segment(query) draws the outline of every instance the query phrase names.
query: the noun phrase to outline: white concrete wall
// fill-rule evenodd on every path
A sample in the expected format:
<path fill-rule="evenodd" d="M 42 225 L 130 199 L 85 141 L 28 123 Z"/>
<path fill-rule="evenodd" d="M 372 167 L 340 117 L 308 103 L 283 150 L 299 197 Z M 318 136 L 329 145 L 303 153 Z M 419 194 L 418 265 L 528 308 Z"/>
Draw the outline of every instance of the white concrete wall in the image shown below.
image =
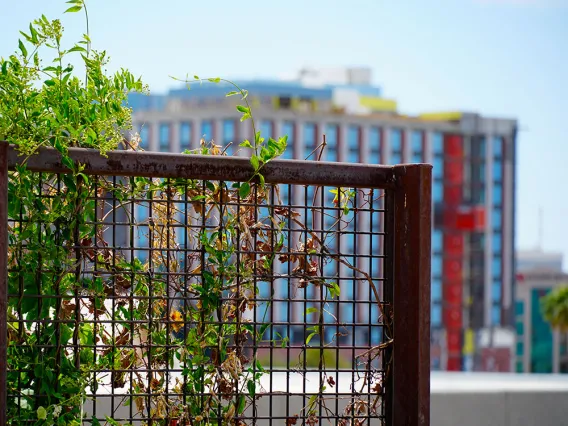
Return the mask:
<path fill-rule="evenodd" d="M 558 426 L 568 424 L 568 391 L 521 392 L 510 391 L 508 392 L 474 392 L 452 393 L 431 393 L 431 426 L 437 426 L 538 426 Z"/>

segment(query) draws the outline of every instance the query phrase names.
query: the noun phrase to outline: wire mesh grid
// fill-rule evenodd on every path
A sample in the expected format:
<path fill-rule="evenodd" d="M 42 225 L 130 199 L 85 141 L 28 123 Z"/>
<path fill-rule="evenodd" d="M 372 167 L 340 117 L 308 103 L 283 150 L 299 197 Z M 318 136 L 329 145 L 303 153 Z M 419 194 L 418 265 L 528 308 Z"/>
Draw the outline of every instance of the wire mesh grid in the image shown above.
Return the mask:
<path fill-rule="evenodd" d="M 262 186 L 220 181 L 34 173 L 31 191 L 36 195 L 34 207 L 14 193 L 9 207 L 8 292 L 8 424 L 36 423 L 39 416 L 55 420 L 72 414 L 84 424 L 180 425 L 317 424 L 377 424 L 385 419 L 384 401 L 389 357 L 390 323 L 382 313 L 388 309 L 388 259 L 386 247 L 385 193 L 381 190 L 283 184 Z M 50 217 L 65 208 L 72 212 L 74 220 L 51 222 Z M 81 195 L 69 200 L 70 189 Z"/>

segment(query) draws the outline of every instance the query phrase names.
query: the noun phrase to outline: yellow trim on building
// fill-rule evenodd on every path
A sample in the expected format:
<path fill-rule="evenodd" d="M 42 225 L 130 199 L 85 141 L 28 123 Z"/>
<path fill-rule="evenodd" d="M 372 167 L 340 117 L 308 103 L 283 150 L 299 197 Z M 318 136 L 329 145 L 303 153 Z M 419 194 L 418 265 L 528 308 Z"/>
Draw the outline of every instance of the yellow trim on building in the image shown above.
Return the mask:
<path fill-rule="evenodd" d="M 475 336 L 473 331 L 470 327 L 465 330 L 464 336 L 463 351 L 463 355 L 470 355 L 474 354 L 475 350 Z"/>
<path fill-rule="evenodd" d="M 273 96 L 272 99 L 272 103 L 273 109 L 277 110 L 280 109 L 280 98 L 277 96 Z"/>
<path fill-rule="evenodd" d="M 420 114 L 419 118 L 423 120 L 438 121 L 459 121 L 462 117 L 463 114 L 460 112 L 440 112 L 436 113 L 432 113 Z"/>
<path fill-rule="evenodd" d="M 291 109 L 293 110 L 297 110 L 300 104 L 300 102 L 299 98 L 297 98 L 293 97 L 292 99 L 291 97 Z"/>
<path fill-rule="evenodd" d="M 384 111 L 395 112 L 397 108 L 397 102 L 394 100 L 376 97 L 366 96 L 360 96 L 360 104 L 361 106 L 369 108 L 374 111 Z"/>

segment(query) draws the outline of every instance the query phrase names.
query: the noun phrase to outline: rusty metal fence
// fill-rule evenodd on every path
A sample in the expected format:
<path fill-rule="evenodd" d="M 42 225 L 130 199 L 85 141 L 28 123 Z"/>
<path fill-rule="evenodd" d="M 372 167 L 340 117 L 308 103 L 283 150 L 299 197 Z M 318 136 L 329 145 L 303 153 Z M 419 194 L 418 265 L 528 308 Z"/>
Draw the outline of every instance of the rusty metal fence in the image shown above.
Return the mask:
<path fill-rule="evenodd" d="M 0 408 L 0 425 L 40 424 L 43 419 L 57 423 L 58 418 L 78 408 L 79 424 L 162 425 L 424 425 L 429 424 L 429 360 L 431 177 L 430 165 L 383 166 L 297 161 L 273 161 L 263 168 L 264 186 L 249 181 L 254 172 L 248 159 L 123 151 L 111 152 L 105 157 L 86 149 L 70 149 L 70 157 L 83 167 L 81 173 L 70 174 L 57 151 L 47 148 L 26 160 L 26 169 L 33 172 L 33 195 L 39 199 L 34 216 L 9 193 L 23 159 L 8 145 L 0 142 Z M 58 209 L 67 191 L 87 182 L 89 188 L 76 208 L 82 223 L 48 223 L 50 210 Z M 32 252 L 26 244 L 47 244 L 47 239 L 69 252 L 67 261 L 56 264 L 48 259 L 57 254 Z M 79 371 L 78 397 L 57 394 L 67 378 L 61 371 Z M 13 235 L 22 235 L 33 221 L 39 236 L 14 242 Z"/>

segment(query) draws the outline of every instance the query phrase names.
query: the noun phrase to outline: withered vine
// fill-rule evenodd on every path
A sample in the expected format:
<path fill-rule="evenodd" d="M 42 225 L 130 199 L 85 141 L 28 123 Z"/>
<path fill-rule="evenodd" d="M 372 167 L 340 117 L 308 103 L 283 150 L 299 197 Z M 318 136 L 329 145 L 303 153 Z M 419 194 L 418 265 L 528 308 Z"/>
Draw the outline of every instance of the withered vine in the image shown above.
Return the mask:
<path fill-rule="evenodd" d="M 86 416 L 87 395 L 105 387 L 124 391 L 123 404 L 131 406 L 135 413 L 160 425 L 246 425 L 244 413 L 262 394 L 260 380 L 265 370 L 252 343 L 288 346 L 288 337 L 266 338 L 269 322 L 257 328 L 250 316 L 257 308 L 258 283 L 274 279 L 274 263 L 291 263 L 292 276 L 300 289 L 311 285 L 321 290 L 327 301 L 341 296 L 339 284 L 323 278 L 322 262 L 338 262 L 367 281 L 377 301 L 381 300 L 377 285 L 368 274 L 328 248 L 328 235 L 311 231 L 314 227 L 302 222 L 299 213 L 281 203 L 278 187 L 265 184 L 262 167 L 285 152 L 288 138 L 264 138 L 255 128 L 253 141 L 242 141 L 239 148 L 250 151 L 253 174 L 248 182 L 235 183 L 186 179 L 106 178 L 89 175 L 67 155 L 70 147 L 96 148 L 103 155 L 120 147 L 138 151 L 139 136 L 124 138 L 131 129 L 131 111 L 126 105 L 128 93 L 148 91 L 140 80 L 124 69 L 110 76 L 105 73 L 106 53 L 91 50 L 86 3 L 82 0 L 70 0 L 67 12 L 85 12 L 88 29 L 82 40 L 68 48 L 64 45 L 62 23 L 44 16 L 30 24 L 19 43 L 19 51 L 0 61 L 0 138 L 14 144 L 24 157 L 35 155 L 40 147 L 57 148 L 71 174 L 31 173 L 24 163 L 10 173 L 8 209 L 9 217 L 9 295 L 8 315 L 8 424 L 79 425 L 86 419 L 92 424 L 120 424 L 111 416 Z M 134 224 L 134 203 L 142 204 L 151 199 L 152 215 L 147 219 L 148 257 L 116 249 L 105 233 L 104 221 L 121 212 Z M 325 389 L 335 385 L 332 375 L 326 375 L 323 309 L 310 307 L 306 313 L 318 317 L 305 342 L 305 348 L 318 336 L 319 391 L 300 412 L 286 421 L 290 426 L 302 414 L 312 426 L 318 422 L 316 406 L 325 406 Z M 361 207 L 377 199 L 377 193 L 340 188 L 334 191 L 337 214 L 332 229 L 345 227 Z M 370 403 L 362 398 L 346 407 L 345 420 L 357 414 L 376 412 L 380 403 L 381 377 L 367 373 L 359 392 L 372 385 L 376 396 Z M 237 106 L 243 121 L 254 119 L 245 89 L 237 88 L 227 96 L 240 95 L 245 105 Z M 202 139 L 200 149 L 186 153 L 215 156 L 224 155 L 224 147 Z M 285 241 L 285 226 L 294 226 L 309 236 L 305 241 Z M 69 60 L 70 55 L 79 55 L 85 68 L 85 78 L 79 78 Z M 368 365 L 381 353 L 381 345 L 359 356 L 357 362 Z M 179 247 L 179 234 L 184 234 L 187 257 L 181 258 L 173 248 Z M 166 371 L 175 365 L 183 367 L 178 377 Z M 195 227 L 190 224 L 201 221 L 209 226 Z M 222 79 L 205 79 L 217 84 Z M 364 203 L 355 205 L 357 196 Z M 112 373 L 98 376 L 97 371 Z"/>

